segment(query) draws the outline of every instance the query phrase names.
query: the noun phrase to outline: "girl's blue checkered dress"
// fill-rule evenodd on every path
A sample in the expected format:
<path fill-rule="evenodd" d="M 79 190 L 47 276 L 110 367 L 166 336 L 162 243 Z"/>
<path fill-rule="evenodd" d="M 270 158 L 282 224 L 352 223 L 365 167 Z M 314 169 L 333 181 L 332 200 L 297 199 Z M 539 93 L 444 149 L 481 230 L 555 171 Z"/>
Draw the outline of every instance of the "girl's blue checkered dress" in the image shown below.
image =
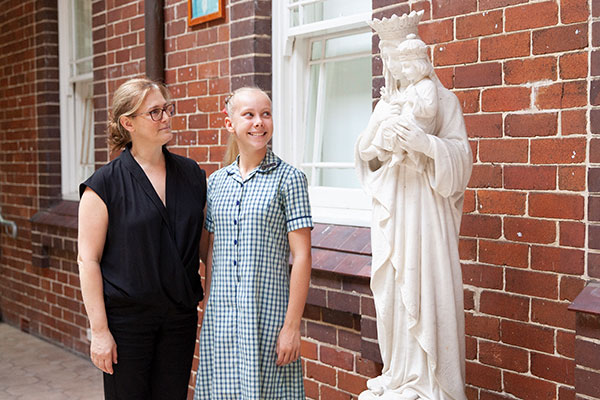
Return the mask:
<path fill-rule="evenodd" d="M 289 294 L 289 245 L 286 233 L 304 227 L 313 227 L 305 176 L 302 172 L 281 160 L 268 150 L 263 162 L 242 181 L 236 162 L 214 173 L 209 179 L 206 224 L 207 231 L 214 233 L 212 280 L 209 299 L 201 330 L 198 372 L 194 399 L 230 400 L 292 400 L 305 398 L 300 359 L 283 367 L 276 366 L 276 342 L 286 314 Z"/>

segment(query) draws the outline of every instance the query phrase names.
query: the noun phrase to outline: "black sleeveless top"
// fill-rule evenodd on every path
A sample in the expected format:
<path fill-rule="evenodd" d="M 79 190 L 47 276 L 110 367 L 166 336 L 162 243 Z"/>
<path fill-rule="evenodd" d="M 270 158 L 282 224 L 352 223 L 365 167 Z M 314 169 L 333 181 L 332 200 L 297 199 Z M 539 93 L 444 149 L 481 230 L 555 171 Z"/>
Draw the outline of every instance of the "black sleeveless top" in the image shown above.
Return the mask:
<path fill-rule="evenodd" d="M 203 225 L 203 213 L 206 200 L 206 174 L 193 160 L 171 153 L 163 146 L 166 165 L 166 208 L 142 168 L 131 155 L 129 144 L 117 158 L 99 169 L 79 187 L 80 197 L 88 186 L 103 200 L 107 207 L 109 220 L 105 244 L 100 264 L 103 280 L 104 297 L 107 310 L 114 306 L 136 304 L 157 306 L 169 301 L 183 308 L 195 308 L 203 296 L 198 270 L 199 266 L 199 243 Z"/>

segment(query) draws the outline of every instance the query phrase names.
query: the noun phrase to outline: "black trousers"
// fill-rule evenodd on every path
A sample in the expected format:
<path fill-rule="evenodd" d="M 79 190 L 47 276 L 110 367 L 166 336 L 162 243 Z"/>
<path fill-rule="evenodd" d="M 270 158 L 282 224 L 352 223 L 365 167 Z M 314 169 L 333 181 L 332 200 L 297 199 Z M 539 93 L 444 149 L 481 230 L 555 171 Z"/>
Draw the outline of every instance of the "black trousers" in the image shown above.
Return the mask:
<path fill-rule="evenodd" d="M 132 400 L 141 399 L 170 400 L 187 399 L 187 390 L 195 346 L 197 327 L 197 309 L 179 309 L 172 305 L 163 307 L 135 306 L 128 305 L 109 308 L 107 312 L 109 328 L 117 345 L 117 364 L 113 365 L 113 375 L 104 373 L 104 391 L 106 400 Z"/>

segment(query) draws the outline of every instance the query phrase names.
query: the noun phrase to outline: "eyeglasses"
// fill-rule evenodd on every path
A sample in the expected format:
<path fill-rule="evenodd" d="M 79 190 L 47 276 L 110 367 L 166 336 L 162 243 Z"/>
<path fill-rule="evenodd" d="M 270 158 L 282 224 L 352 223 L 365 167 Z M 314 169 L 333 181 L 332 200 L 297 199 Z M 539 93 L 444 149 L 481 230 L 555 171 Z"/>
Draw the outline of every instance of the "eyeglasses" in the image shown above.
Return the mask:
<path fill-rule="evenodd" d="M 167 113 L 168 116 L 171 117 L 174 115 L 175 111 L 175 105 L 172 103 L 170 103 L 161 108 L 156 108 L 146 112 L 136 114 L 132 114 L 129 116 L 133 117 L 146 114 L 149 114 L 152 120 L 156 122 L 161 121 L 163 117 L 163 113 Z"/>

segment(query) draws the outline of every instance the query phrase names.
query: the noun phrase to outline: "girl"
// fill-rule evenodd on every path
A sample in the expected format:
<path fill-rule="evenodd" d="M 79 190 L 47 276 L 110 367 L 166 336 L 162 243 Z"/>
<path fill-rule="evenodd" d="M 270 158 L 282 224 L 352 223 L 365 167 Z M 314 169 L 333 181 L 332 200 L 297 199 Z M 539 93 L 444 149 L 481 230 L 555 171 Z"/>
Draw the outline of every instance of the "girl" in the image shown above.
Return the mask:
<path fill-rule="evenodd" d="M 200 350 L 195 399 L 246 400 L 305 399 L 300 357 L 300 324 L 309 285 L 311 265 L 310 236 L 312 221 L 305 177 L 302 172 L 279 159 L 267 146 L 273 134 L 270 99 L 261 89 L 247 87 L 236 90 L 226 103 L 225 127 L 230 134 L 228 154 L 238 155 L 232 163 L 209 177 L 206 228 L 209 233 L 209 252 L 207 268 L 207 292 L 210 291 L 200 336 Z M 291 274 L 289 267 L 290 250 L 293 260 Z"/>

